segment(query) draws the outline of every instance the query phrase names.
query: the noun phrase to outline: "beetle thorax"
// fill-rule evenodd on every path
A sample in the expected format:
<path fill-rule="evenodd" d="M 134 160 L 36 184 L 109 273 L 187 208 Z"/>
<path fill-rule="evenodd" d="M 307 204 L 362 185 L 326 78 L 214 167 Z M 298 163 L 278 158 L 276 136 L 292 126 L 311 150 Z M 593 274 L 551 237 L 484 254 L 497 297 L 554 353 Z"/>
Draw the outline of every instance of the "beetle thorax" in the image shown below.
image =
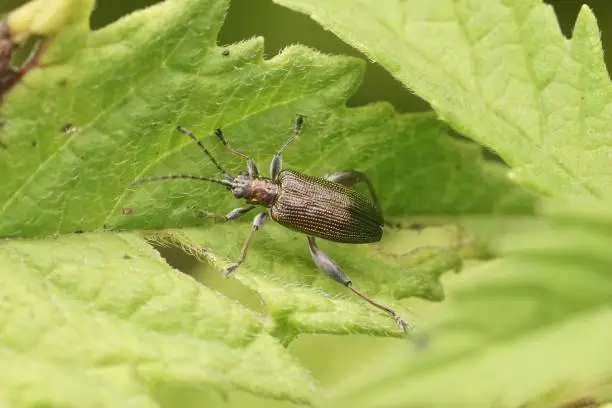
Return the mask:
<path fill-rule="evenodd" d="M 260 205 L 268 207 L 273 206 L 278 194 L 278 185 L 273 182 L 272 180 L 263 178 L 253 179 L 246 172 L 239 175 L 232 181 L 232 188 L 231 190 L 235 198 L 244 198 L 249 204 Z"/>

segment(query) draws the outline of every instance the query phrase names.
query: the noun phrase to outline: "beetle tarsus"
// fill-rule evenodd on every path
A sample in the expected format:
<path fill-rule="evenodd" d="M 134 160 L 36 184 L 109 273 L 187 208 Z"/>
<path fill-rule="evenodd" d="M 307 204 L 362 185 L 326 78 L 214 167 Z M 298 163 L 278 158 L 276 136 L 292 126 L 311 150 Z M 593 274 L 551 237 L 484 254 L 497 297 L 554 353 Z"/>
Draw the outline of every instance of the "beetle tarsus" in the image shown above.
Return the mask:
<path fill-rule="evenodd" d="M 358 289 L 354 287 L 350 282 L 347 286 L 351 291 L 364 300 L 374 306 L 382 310 L 391 316 L 398 325 L 399 325 L 403 332 L 408 333 L 414 331 L 414 326 L 406 322 L 399 314 L 389 307 L 374 300 L 370 298 L 364 293 Z"/>
<path fill-rule="evenodd" d="M 224 272 L 224 276 L 227 277 L 231 276 L 236 270 L 239 266 L 241 264 L 237 263 L 233 263 L 225 268 Z"/>
<path fill-rule="evenodd" d="M 396 315 L 392 316 L 403 332 L 408 333 L 412 331 L 414 327 L 407 322 L 402 318 L 402 317 L 397 314 L 394 314 Z"/>

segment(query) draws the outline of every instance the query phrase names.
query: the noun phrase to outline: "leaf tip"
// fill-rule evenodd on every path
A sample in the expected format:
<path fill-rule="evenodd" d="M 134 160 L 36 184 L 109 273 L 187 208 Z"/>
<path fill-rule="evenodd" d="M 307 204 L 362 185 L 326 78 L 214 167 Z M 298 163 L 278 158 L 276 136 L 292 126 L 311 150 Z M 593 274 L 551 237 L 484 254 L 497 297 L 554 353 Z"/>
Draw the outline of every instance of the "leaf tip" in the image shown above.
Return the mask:
<path fill-rule="evenodd" d="M 603 64 L 603 49 L 601 41 L 601 34 L 596 17 L 590 7 L 586 5 L 583 5 L 580 10 L 576 20 L 572 34 L 572 41 L 576 42 L 581 45 L 593 55 L 596 60 L 601 60 Z"/>
<path fill-rule="evenodd" d="M 600 36 L 600 32 L 595 15 L 592 10 L 587 4 L 583 4 L 580 9 L 573 32 L 574 35 L 583 35 L 585 34 L 591 36 L 595 35 L 598 37 Z"/>
<path fill-rule="evenodd" d="M 535 166 L 529 165 L 524 165 L 522 166 L 517 166 L 508 172 L 508 179 L 512 182 L 523 187 L 525 189 L 540 195 L 547 196 L 551 195 L 552 193 L 549 188 L 546 187 L 533 175 L 537 173 Z"/>

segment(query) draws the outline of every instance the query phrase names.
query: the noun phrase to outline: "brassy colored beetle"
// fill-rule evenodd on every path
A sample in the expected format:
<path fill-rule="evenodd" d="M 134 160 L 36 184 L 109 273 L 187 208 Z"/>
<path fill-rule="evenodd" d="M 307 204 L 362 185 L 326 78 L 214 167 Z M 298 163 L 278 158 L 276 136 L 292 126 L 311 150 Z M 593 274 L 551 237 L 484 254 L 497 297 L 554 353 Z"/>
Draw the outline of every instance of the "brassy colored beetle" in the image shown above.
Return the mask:
<path fill-rule="evenodd" d="M 404 331 L 408 331 L 410 327 L 394 310 L 370 298 L 354 286 L 351 281 L 334 260 L 320 250 L 316 243 L 316 238 L 343 243 L 369 243 L 378 241 L 382 238 L 384 222 L 377 197 L 371 182 L 364 173 L 356 171 L 342 171 L 331 174 L 324 178 L 309 176 L 293 170 L 282 170 L 282 153 L 286 147 L 298 138 L 304 123 L 304 116 L 297 114 L 293 134 L 280 148 L 273 157 L 270 167 L 270 178 L 260 176 L 256 163 L 246 154 L 233 148 L 225 138 L 221 129 L 216 130 L 216 135 L 227 149 L 236 155 L 246 159 L 247 170 L 236 176 L 229 175 L 192 132 L 180 126 L 177 129 L 194 140 L 222 174 L 221 180 L 200 176 L 182 174 L 150 177 L 137 180 L 134 185 L 152 181 L 176 179 L 187 179 L 211 182 L 225 186 L 236 198 L 245 200 L 248 206 L 233 209 L 226 216 L 226 220 L 233 220 L 258 207 L 268 208 L 254 217 L 251 230 L 243 245 L 239 259 L 226 268 L 225 275 L 233 273 L 246 258 L 249 245 L 255 232 L 261 228 L 268 217 L 280 224 L 295 231 L 306 234 L 311 255 L 318 268 L 337 281 L 344 285 L 361 298 L 392 316 Z M 363 181 L 367 186 L 372 199 L 365 198 L 351 187 Z"/>

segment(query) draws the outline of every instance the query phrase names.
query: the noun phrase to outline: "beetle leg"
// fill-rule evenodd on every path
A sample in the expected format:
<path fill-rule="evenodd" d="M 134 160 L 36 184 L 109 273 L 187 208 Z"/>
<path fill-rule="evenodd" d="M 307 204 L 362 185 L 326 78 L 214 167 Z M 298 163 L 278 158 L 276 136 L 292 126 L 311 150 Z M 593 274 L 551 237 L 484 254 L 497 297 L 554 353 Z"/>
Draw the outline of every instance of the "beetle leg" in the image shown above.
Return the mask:
<path fill-rule="evenodd" d="M 244 243 L 242 248 L 240 257 L 238 261 L 226 267 L 224 272 L 225 276 L 229 276 L 238 268 L 240 264 L 244 262 L 247 254 L 248 248 L 255 232 L 259 230 L 263 225 L 268 213 L 264 212 L 259 214 L 253 219 L 252 228 Z"/>
<path fill-rule="evenodd" d="M 373 201 L 375 205 L 380 211 L 381 209 L 377 195 L 371 182 L 368 176 L 364 173 L 358 171 L 352 170 L 347 170 L 345 171 L 340 171 L 332 173 L 326 176 L 326 179 L 346 186 L 351 187 L 360 182 L 365 182 Z"/>
<path fill-rule="evenodd" d="M 215 131 L 215 134 L 225 147 L 232 153 L 247 160 L 247 166 L 250 178 L 257 178 L 259 174 L 257 166 L 253 159 L 248 155 L 236 149 L 227 141 L 221 128 L 217 128 Z"/>
<path fill-rule="evenodd" d="M 282 153 L 286 147 L 298 138 L 303 127 L 304 120 L 304 116 L 300 114 L 297 114 L 296 117 L 293 134 L 291 136 L 281 147 L 276 153 L 273 158 L 270 165 L 270 173 L 271 179 L 275 181 L 280 173 L 282 166 Z"/>
<path fill-rule="evenodd" d="M 366 183 L 368 189 L 374 204 L 382 215 L 382 210 L 378 198 L 374 188 L 368 176 L 364 173 L 353 170 L 348 170 L 344 171 L 340 171 L 332 173 L 326 176 L 326 179 L 346 186 L 351 187 L 360 182 Z M 393 228 L 400 229 L 402 224 L 392 222 L 384 218 L 385 225 Z"/>
<path fill-rule="evenodd" d="M 227 214 L 225 215 L 225 219 L 228 221 L 236 219 L 245 214 L 256 207 L 255 205 L 250 205 L 252 206 L 236 208 L 232 210 Z"/>
<path fill-rule="evenodd" d="M 236 149 L 227 141 L 221 128 L 217 128 L 215 131 L 215 134 L 217 137 L 228 150 L 232 153 L 247 160 L 251 158 L 246 154 Z"/>
<path fill-rule="evenodd" d="M 314 236 L 307 236 L 310 252 L 314 261 L 318 267 L 320 269 L 333 279 L 346 286 L 351 285 L 351 280 L 344 273 L 337 263 L 323 252 L 319 248 L 316 244 Z"/>
<path fill-rule="evenodd" d="M 405 332 L 412 330 L 412 326 L 407 323 L 399 314 L 392 309 L 368 297 L 365 293 L 354 287 L 350 279 L 342 270 L 337 263 L 317 247 L 314 237 L 308 236 L 307 238 L 311 255 L 318 268 L 335 280 L 341 283 L 347 287 L 358 296 L 372 305 L 382 310 L 387 313 L 397 322 L 401 329 Z"/>

